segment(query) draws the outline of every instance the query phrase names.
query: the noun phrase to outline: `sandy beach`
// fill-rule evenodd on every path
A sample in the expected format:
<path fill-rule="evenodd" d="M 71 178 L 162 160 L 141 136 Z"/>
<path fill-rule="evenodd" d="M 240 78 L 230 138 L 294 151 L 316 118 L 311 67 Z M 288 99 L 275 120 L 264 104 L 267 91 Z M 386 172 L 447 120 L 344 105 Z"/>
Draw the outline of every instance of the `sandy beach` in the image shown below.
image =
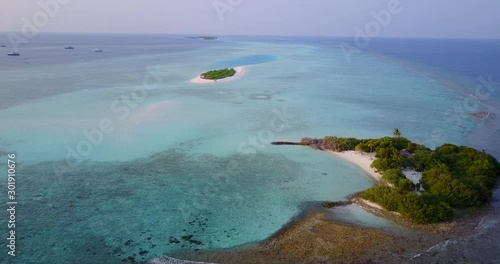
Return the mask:
<path fill-rule="evenodd" d="M 233 76 L 222 79 L 217 80 L 213 80 L 205 79 L 201 78 L 201 74 L 191 80 L 191 83 L 203 84 L 212 83 L 227 82 L 235 80 L 240 78 L 244 76 L 246 72 L 246 68 L 243 66 L 237 66 L 239 67 L 235 67 L 234 69 L 236 72 Z"/>
<path fill-rule="evenodd" d="M 336 152 L 329 150 L 326 151 L 336 157 L 349 162 L 359 167 L 369 175 L 377 182 L 381 180 L 382 178 L 381 174 L 378 173 L 372 168 L 370 166 L 375 159 L 375 153 L 362 153 L 355 151 L 350 151 Z"/>

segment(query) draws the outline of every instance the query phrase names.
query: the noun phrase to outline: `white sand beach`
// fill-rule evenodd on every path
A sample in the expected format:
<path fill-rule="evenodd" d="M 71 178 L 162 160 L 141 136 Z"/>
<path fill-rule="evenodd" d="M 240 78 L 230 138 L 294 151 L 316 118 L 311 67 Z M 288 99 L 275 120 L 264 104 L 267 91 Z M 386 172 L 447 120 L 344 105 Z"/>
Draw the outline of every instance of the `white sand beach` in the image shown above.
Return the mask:
<path fill-rule="evenodd" d="M 362 207 L 369 207 L 381 210 L 386 210 L 383 207 L 378 204 L 367 200 L 360 197 L 358 197 L 357 200 L 357 204 L 361 206 Z"/>
<path fill-rule="evenodd" d="M 363 153 L 355 151 L 333 152 L 335 151 L 328 150 L 328 152 L 334 156 L 351 163 L 359 167 L 374 179 L 374 180 L 379 181 L 381 180 L 382 176 L 378 173 L 372 168 L 370 166 L 375 159 L 375 153 Z"/>
<path fill-rule="evenodd" d="M 201 74 L 191 80 L 191 83 L 203 84 L 212 83 L 226 82 L 235 80 L 240 78 L 244 76 L 247 70 L 244 66 L 237 66 L 239 67 L 235 67 L 234 69 L 236 72 L 233 76 L 222 79 L 217 80 L 213 80 L 205 79 L 201 78 Z"/>

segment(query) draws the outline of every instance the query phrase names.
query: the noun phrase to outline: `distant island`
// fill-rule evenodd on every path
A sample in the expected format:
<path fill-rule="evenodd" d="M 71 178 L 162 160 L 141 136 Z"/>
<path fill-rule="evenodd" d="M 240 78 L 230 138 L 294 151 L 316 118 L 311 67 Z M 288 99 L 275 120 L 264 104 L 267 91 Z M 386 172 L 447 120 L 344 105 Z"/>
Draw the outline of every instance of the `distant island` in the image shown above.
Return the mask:
<path fill-rule="evenodd" d="M 233 68 L 227 68 L 225 69 L 213 70 L 205 72 L 200 75 L 202 79 L 215 80 L 223 79 L 225 78 L 234 76 L 236 74 L 236 70 Z"/>
<path fill-rule="evenodd" d="M 217 40 L 218 38 L 219 37 L 209 36 L 197 36 L 195 37 L 188 37 L 186 38 L 195 39 L 211 40 Z"/>
<path fill-rule="evenodd" d="M 359 198 L 375 206 L 380 206 L 386 210 L 396 212 L 418 224 L 426 224 L 444 222 L 453 219 L 456 209 L 478 207 L 491 201 L 493 189 L 497 184 L 500 173 L 500 165 L 496 159 L 490 155 L 472 148 L 450 144 L 445 144 L 433 150 L 402 137 L 397 128 L 393 137 L 385 137 L 377 139 L 365 139 L 330 137 L 320 139 L 304 138 L 299 142 L 273 142 L 274 145 L 303 145 L 326 151 L 332 152 L 341 158 L 348 160 L 362 167 L 355 159 L 366 159 L 365 153 L 369 153 L 371 167 L 382 176 L 377 178 L 378 184 L 360 194 Z M 355 158 L 342 156 L 347 152 Z M 377 159 L 371 160 L 373 155 Z"/>
<path fill-rule="evenodd" d="M 200 74 L 196 77 L 191 80 L 192 83 L 202 84 L 222 82 L 226 82 L 235 80 L 240 78 L 244 76 L 246 71 L 246 67 L 240 66 L 239 67 L 214 70 L 211 70 Z"/>

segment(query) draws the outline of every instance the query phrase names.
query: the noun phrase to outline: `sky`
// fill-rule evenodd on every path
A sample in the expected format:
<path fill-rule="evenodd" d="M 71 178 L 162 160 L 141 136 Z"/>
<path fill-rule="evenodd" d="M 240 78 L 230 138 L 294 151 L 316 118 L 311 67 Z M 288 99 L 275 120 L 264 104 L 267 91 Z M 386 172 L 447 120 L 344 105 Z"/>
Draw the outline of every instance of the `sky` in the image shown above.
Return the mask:
<path fill-rule="evenodd" d="M 236 35 L 355 36 L 359 34 L 370 34 L 374 37 L 389 37 L 448 38 L 488 38 L 500 39 L 500 1 L 494 0 L 310 0 L 136 0 L 0 0 L 0 32 L 19 32 L 34 28 L 40 32 L 158 33 L 175 34 Z"/>

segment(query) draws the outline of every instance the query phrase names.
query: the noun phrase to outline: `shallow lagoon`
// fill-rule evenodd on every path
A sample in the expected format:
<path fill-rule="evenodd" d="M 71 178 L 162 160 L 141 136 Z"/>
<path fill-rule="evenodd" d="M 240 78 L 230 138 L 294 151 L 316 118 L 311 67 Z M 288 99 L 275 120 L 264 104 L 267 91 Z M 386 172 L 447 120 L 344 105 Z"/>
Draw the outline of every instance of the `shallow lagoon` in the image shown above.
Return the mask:
<path fill-rule="evenodd" d="M 18 153 L 19 192 L 22 205 L 19 233 L 25 252 L 20 258 L 35 257 L 46 263 L 75 261 L 84 264 L 90 255 L 95 262 L 113 263 L 129 257 L 142 261 L 181 249 L 225 248 L 262 240 L 271 235 L 298 214 L 308 202 L 341 200 L 350 194 L 367 188 L 373 183 L 363 172 L 324 153 L 301 147 L 279 147 L 268 145 L 272 140 L 298 140 L 305 136 L 322 137 L 326 135 L 377 137 L 389 135 L 396 126 L 409 138 L 422 143 L 432 135 L 433 128 L 443 128 L 442 113 L 463 101 L 462 97 L 428 76 L 366 52 L 348 64 L 338 48 L 313 44 L 249 42 L 233 40 L 217 44 L 196 44 L 192 50 L 162 50 L 156 46 L 148 52 L 131 45 L 128 50 L 113 54 L 113 45 L 106 47 L 106 57 L 80 59 L 69 57 L 62 61 L 46 63 L 41 59 L 13 70 L 0 72 L 1 77 L 14 92 L 5 92 L 0 113 L 2 150 Z M 201 85 L 189 83 L 192 77 L 215 66 L 230 67 L 243 61 L 247 66 L 247 74 L 235 82 Z M 466 117 L 459 127 L 443 124 L 448 143 L 466 144 L 469 133 L 478 125 Z M 149 71 L 161 80 L 140 99 L 134 99 L 132 92 L 140 88 Z M 103 118 L 111 121 L 114 129 L 93 144 L 87 135 L 93 135 Z M 78 152 L 78 145 L 86 141 L 92 143 L 90 151 Z M 67 148 L 79 153 L 81 162 L 76 163 Z M 117 99 L 120 107 L 128 107 L 128 115 L 112 106 Z M 374 218 L 372 225 L 379 226 L 381 222 Z"/>

